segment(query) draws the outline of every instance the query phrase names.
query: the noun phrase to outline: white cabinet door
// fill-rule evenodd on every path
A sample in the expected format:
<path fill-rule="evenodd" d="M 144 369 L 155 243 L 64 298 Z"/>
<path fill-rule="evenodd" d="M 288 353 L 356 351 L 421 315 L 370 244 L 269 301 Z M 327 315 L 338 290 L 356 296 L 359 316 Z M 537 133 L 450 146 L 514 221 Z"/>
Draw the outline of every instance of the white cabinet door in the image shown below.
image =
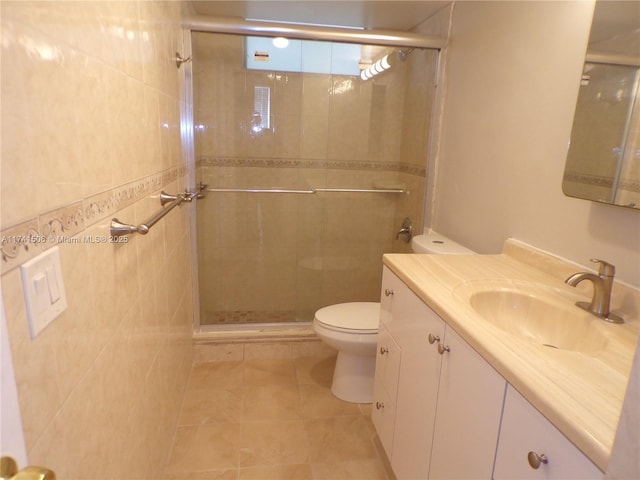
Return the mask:
<path fill-rule="evenodd" d="M 506 381 L 476 352 L 458 335 L 451 328 L 447 326 L 443 344 L 450 350 L 443 353 L 431 464 L 429 478 L 434 480 L 491 479 L 506 385 Z"/>
<path fill-rule="evenodd" d="M 442 358 L 437 349 L 437 338 L 443 339 L 445 327 L 444 323 L 431 309 L 406 287 L 396 295 L 394 313 L 394 336 L 402 352 L 396 407 L 396 423 L 391 466 L 398 480 L 426 479 L 428 475 L 436 409 L 441 362 Z M 429 342 L 429 335 L 432 335 L 433 344 Z"/>
<path fill-rule="evenodd" d="M 400 349 L 383 324 L 379 326 L 373 399 L 372 420 L 382 444 L 388 457 L 391 457 L 393 445 L 396 408 L 396 400 L 400 363 Z"/>
<path fill-rule="evenodd" d="M 508 386 L 494 473 L 494 480 L 533 479 L 561 480 L 582 479 L 594 480 L 603 478 L 603 473 L 585 456 L 554 426 L 512 387 Z M 546 456 L 547 463 L 541 463 L 536 470 L 530 465 L 528 459 L 529 452 Z"/>

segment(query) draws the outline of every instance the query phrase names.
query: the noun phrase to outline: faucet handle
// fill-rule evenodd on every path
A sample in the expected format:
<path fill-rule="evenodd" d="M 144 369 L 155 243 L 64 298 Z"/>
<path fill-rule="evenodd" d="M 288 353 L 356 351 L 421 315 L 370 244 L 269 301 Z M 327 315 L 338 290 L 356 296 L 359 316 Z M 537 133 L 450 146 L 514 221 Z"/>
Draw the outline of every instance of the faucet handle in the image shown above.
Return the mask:
<path fill-rule="evenodd" d="M 592 258 L 591 262 L 599 264 L 599 276 L 612 277 L 615 275 L 615 266 L 603 260 Z"/>

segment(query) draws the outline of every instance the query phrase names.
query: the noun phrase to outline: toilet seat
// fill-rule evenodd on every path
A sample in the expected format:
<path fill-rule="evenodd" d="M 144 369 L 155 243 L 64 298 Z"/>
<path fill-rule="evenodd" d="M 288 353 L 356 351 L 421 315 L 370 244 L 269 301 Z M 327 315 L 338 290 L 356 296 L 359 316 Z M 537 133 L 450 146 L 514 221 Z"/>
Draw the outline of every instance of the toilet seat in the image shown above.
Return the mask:
<path fill-rule="evenodd" d="M 315 321 L 323 327 L 333 331 L 356 334 L 378 334 L 380 311 L 380 304 L 377 302 L 351 302 L 332 305 L 319 309 L 315 315 Z"/>

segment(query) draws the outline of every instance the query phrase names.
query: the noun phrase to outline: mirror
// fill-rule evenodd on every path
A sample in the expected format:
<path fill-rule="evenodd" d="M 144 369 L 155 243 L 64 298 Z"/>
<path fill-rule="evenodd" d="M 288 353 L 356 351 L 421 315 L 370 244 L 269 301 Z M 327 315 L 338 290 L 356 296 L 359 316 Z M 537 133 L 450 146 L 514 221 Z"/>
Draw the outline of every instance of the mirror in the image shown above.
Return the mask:
<path fill-rule="evenodd" d="M 568 196 L 632 208 L 640 209 L 640 9 L 637 2 L 598 0 L 595 6 L 594 14 L 576 109 L 563 181 L 563 192 Z"/>

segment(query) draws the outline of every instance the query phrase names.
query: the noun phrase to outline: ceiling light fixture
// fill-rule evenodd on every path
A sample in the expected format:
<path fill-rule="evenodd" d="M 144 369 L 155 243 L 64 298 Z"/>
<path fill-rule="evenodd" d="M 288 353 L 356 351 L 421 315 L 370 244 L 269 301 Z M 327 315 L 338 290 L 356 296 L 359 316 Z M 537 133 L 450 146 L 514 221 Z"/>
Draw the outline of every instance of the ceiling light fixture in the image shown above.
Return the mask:
<path fill-rule="evenodd" d="M 289 41 L 287 38 L 283 37 L 275 37 L 272 42 L 275 47 L 280 48 L 285 48 L 289 45 Z"/>
<path fill-rule="evenodd" d="M 388 60 L 388 55 L 385 55 L 384 57 L 377 61 L 369 67 L 361 71 L 361 79 L 365 81 L 389 69 L 391 66 Z"/>

